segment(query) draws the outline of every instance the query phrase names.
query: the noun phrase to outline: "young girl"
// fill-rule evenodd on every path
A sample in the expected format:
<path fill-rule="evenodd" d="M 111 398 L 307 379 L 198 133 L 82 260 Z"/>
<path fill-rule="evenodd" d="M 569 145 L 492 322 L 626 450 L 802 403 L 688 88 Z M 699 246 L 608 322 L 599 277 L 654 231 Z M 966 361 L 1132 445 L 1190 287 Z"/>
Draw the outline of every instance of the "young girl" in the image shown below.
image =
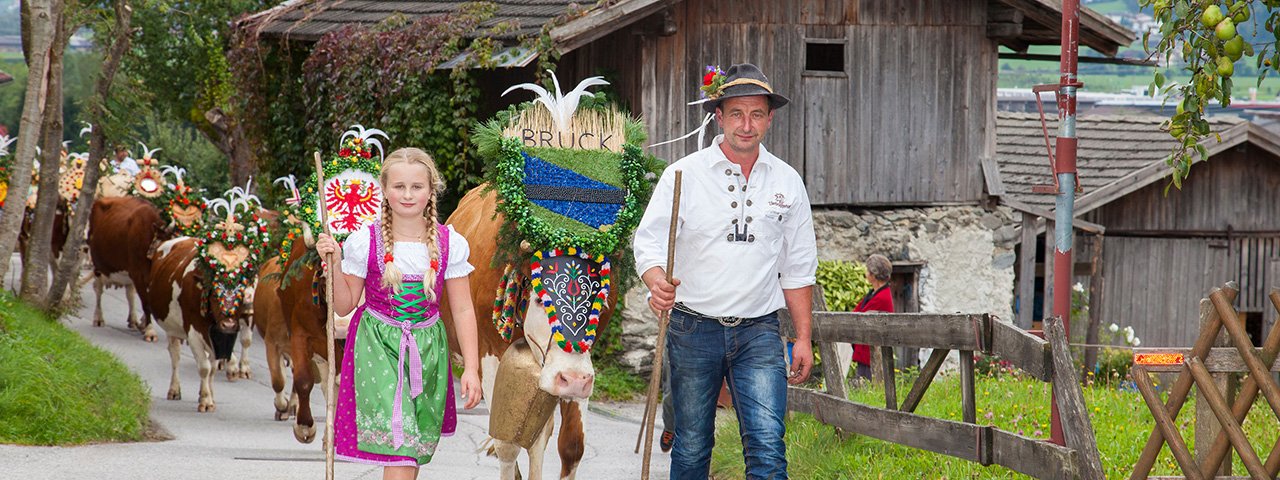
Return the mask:
<path fill-rule="evenodd" d="M 460 383 L 467 409 L 473 408 L 481 399 L 476 323 L 470 296 L 468 275 L 475 269 L 468 263 L 469 243 L 451 228 L 437 223 L 437 194 L 444 185 L 431 157 L 418 148 L 401 148 L 385 158 L 380 177 L 384 193 L 382 221 L 350 235 L 340 250 L 342 275 L 334 283 L 334 311 L 340 315 L 350 312 L 363 291 L 366 300 L 351 322 L 342 363 L 335 424 L 336 456 L 347 460 L 384 466 L 384 479 L 416 479 L 419 466 L 430 461 L 441 436 L 453 434 L 457 423 L 447 339 L 438 315 L 440 295 L 448 295 L 465 367 Z M 340 251 L 332 236 L 321 234 L 315 246 L 322 256 Z"/>

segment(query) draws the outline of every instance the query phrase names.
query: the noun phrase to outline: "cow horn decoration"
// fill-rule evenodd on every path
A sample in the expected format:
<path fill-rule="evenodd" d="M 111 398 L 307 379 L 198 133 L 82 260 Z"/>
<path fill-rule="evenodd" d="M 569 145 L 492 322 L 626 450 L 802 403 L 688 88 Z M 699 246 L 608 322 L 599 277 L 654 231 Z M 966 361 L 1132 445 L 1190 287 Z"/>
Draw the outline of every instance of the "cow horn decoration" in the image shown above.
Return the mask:
<path fill-rule="evenodd" d="M 272 184 L 284 184 L 290 193 L 290 197 L 285 200 L 285 203 L 291 206 L 296 206 L 301 204 L 301 196 L 296 184 L 296 178 L 292 173 L 290 175 L 276 179 Z"/>
<path fill-rule="evenodd" d="M 183 168 L 170 165 L 171 166 L 165 166 L 160 169 L 162 178 L 165 176 L 172 175 L 175 180 L 175 189 L 181 189 L 185 186 L 184 177 L 187 171 Z"/>

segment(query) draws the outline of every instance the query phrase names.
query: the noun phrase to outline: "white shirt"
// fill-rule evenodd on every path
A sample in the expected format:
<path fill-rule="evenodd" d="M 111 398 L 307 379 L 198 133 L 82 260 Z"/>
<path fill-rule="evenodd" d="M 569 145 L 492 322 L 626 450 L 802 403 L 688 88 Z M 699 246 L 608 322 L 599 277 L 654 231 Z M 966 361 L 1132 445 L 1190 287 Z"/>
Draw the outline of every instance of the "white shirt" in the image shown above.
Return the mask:
<path fill-rule="evenodd" d="M 126 156 L 123 160 L 111 162 L 115 172 L 120 172 L 122 171 L 132 176 L 137 176 L 140 172 L 140 168 L 135 160 Z"/>
<path fill-rule="evenodd" d="M 633 245 L 639 274 L 655 266 L 665 267 L 675 170 L 682 170 L 682 192 L 676 240 L 673 276 L 681 281 L 676 294 L 677 301 L 700 313 L 716 316 L 758 317 L 785 307 L 782 289 L 795 289 L 813 285 L 816 280 L 816 243 L 809 200 L 802 178 L 794 169 L 761 146 L 759 156 L 750 173 L 749 183 L 745 183 L 739 166 L 729 161 L 720 148 L 725 138 L 719 134 L 710 146 L 685 157 L 665 168 L 636 232 Z"/>
<path fill-rule="evenodd" d="M 368 228 L 360 228 L 350 234 L 344 241 L 342 245 L 343 252 L 342 269 L 344 273 L 363 278 L 367 278 L 370 235 Z M 426 274 L 431 267 L 426 243 L 398 241 L 394 245 L 394 264 L 405 274 Z M 470 274 L 475 268 L 468 262 L 469 252 L 469 245 L 466 239 L 454 230 L 452 226 L 448 226 L 449 238 L 449 250 L 444 279 L 458 278 Z"/>

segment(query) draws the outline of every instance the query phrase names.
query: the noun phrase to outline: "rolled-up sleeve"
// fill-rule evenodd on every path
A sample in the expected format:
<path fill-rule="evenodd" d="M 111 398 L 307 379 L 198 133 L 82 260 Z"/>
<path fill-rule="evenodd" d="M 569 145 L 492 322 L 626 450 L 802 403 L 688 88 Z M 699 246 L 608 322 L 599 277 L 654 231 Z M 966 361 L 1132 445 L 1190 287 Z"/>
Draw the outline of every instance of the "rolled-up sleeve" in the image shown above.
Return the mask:
<path fill-rule="evenodd" d="M 796 289 L 816 284 L 817 253 L 811 208 L 807 193 L 801 184 L 799 198 L 792 208 L 792 214 L 784 224 L 784 243 L 779 266 L 780 282 L 782 289 Z"/>
<path fill-rule="evenodd" d="M 662 174 L 653 192 L 646 209 L 635 231 L 633 245 L 637 274 L 642 275 L 651 268 L 657 266 L 665 266 L 667 251 L 666 239 L 671 219 L 671 205 L 674 188 L 674 170 L 669 166 Z"/>

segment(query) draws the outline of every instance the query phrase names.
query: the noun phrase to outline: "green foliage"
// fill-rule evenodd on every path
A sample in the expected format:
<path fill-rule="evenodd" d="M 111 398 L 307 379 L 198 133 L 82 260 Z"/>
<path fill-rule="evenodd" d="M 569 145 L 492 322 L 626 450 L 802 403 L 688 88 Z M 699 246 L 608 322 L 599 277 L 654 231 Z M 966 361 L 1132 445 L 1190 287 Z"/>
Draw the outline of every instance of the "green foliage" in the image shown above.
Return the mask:
<path fill-rule="evenodd" d="M 1000 466 L 987 467 L 950 456 L 915 449 L 860 435 L 841 441 L 832 427 L 821 424 L 808 415 L 797 414 L 787 421 L 785 438 L 790 477 L 795 478 L 832 479 L 963 478 L 984 479 L 1029 478 Z M 1095 386 L 1083 389 L 1106 476 L 1111 479 L 1127 479 L 1155 423 L 1141 398 L 1135 391 Z M 1020 375 L 978 376 L 975 391 L 978 424 L 989 425 L 1031 438 L 1046 439 L 1050 432 L 1050 384 Z M 722 415 L 717 424 L 716 441 L 712 457 L 712 477 L 718 480 L 743 479 L 742 455 L 737 423 L 731 415 Z M 941 374 L 931 385 L 916 413 L 933 418 L 962 421 L 959 374 Z M 1255 449 L 1268 447 L 1275 442 L 1280 425 L 1263 400 L 1259 398 L 1243 426 Z M 851 401 L 883 408 L 884 394 L 881 386 L 872 384 L 850 392 Z M 1194 398 L 1190 398 L 1178 418 L 1178 425 L 1190 447 L 1194 450 Z M 1167 448 L 1158 456 L 1152 476 L 1182 475 Z M 908 391 L 915 377 L 900 375 L 897 392 Z M 1236 457 L 1234 471 L 1243 472 L 1243 464 Z"/>
<path fill-rule="evenodd" d="M 228 59 L 234 71 L 241 72 L 237 79 L 239 105 L 261 148 L 262 169 L 272 178 L 312 171 L 311 151 L 334 151 L 340 134 L 356 123 L 388 133 L 387 153 L 399 147 L 414 146 L 426 150 L 435 160 L 449 188 L 442 194 L 441 212 L 447 215 L 464 192 L 480 182 L 482 168 L 467 140 L 479 98 L 476 71 L 464 65 L 447 72 L 435 70 L 442 63 L 468 51 L 474 65 L 485 66 L 492 61 L 485 53 L 486 42 L 473 43 L 477 50 L 468 50 L 467 36 L 476 35 L 482 22 L 492 17 L 497 7 L 489 2 L 473 2 L 450 14 L 426 17 L 410 22 L 398 15 L 366 28 L 349 27 L 326 35 L 307 52 L 287 45 L 259 41 L 252 28 L 239 31 Z M 501 32 L 508 24 L 480 34 Z"/>
<path fill-rule="evenodd" d="M 1170 102 L 1178 104 L 1177 112 L 1163 126 L 1179 143 L 1167 160 L 1172 170 L 1170 185 L 1179 188 L 1188 175 L 1193 161 L 1208 159 L 1207 149 L 1199 142 L 1211 136 L 1218 137 L 1205 118 L 1205 112 L 1211 101 L 1225 107 L 1230 105 L 1236 66 L 1253 66 L 1257 68 L 1257 84 L 1261 85 L 1263 79 L 1280 64 L 1280 40 L 1275 39 L 1280 31 L 1280 18 L 1275 10 L 1280 1 L 1217 0 L 1192 2 L 1188 0 L 1141 0 L 1141 6 L 1152 9 L 1154 18 L 1160 25 L 1159 31 L 1143 33 L 1142 41 L 1150 56 L 1161 58 L 1167 65 L 1176 55 L 1182 59 L 1185 71 L 1191 77 L 1185 82 L 1172 82 L 1160 70 L 1155 73 L 1149 90 L 1154 93 L 1158 91 Z M 1244 40 L 1236 30 L 1235 25 L 1257 32 L 1259 26 L 1271 36 L 1257 46 L 1251 41 L 1263 39 L 1263 34 Z"/>
<path fill-rule="evenodd" d="M 596 371 L 592 396 L 592 400 L 607 401 L 629 401 L 644 395 L 647 391 L 648 382 L 645 378 L 630 372 L 621 366 L 614 360 L 608 360 L 593 364 Z"/>
<path fill-rule="evenodd" d="M 867 273 L 866 266 L 861 263 L 838 260 L 824 260 L 819 262 L 817 270 L 817 283 L 822 287 L 823 295 L 828 311 L 852 311 L 864 295 L 871 290 L 871 284 L 866 278 Z"/>
<path fill-rule="evenodd" d="M 130 3 L 133 9 L 132 26 L 135 30 L 132 53 L 125 56 L 121 71 L 140 82 L 152 99 L 151 109 L 172 120 L 184 119 L 193 122 L 203 129 L 209 126 L 202 113 L 212 106 L 226 107 L 225 101 L 228 90 L 226 83 L 232 76 L 221 53 L 226 50 L 233 20 L 242 14 L 256 12 L 276 4 L 272 0 L 228 0 L 213 2 L 194 2 L 175 0 L 142 0 Z"/>
<path fill-rule="evenodd" d="M 217 196 L 231 187 L 226 157 L 188 122 L 165 119 L 154 113 L 150 113 L 143 118 L 142 124 L 138 126 L 137 137 L 149 147 L 162 149 L 155 155 L 162 165 L 179 165 L 188 171 L 183 180 L 196 190 L 195 198 Z M 132 146 L 138 154 L 136 144 Z"/>
<path fill-rule="evenodd" d="M 31 307 L 18 302 L 6 293 L 0 295 L 0 442 L 28 445 L 70 445 L 116 441 L 136 441 L 142 439 L 148 417 L 150 394 L 140 378 L 109 353 L 91 344 L 75 333 Z"/>

